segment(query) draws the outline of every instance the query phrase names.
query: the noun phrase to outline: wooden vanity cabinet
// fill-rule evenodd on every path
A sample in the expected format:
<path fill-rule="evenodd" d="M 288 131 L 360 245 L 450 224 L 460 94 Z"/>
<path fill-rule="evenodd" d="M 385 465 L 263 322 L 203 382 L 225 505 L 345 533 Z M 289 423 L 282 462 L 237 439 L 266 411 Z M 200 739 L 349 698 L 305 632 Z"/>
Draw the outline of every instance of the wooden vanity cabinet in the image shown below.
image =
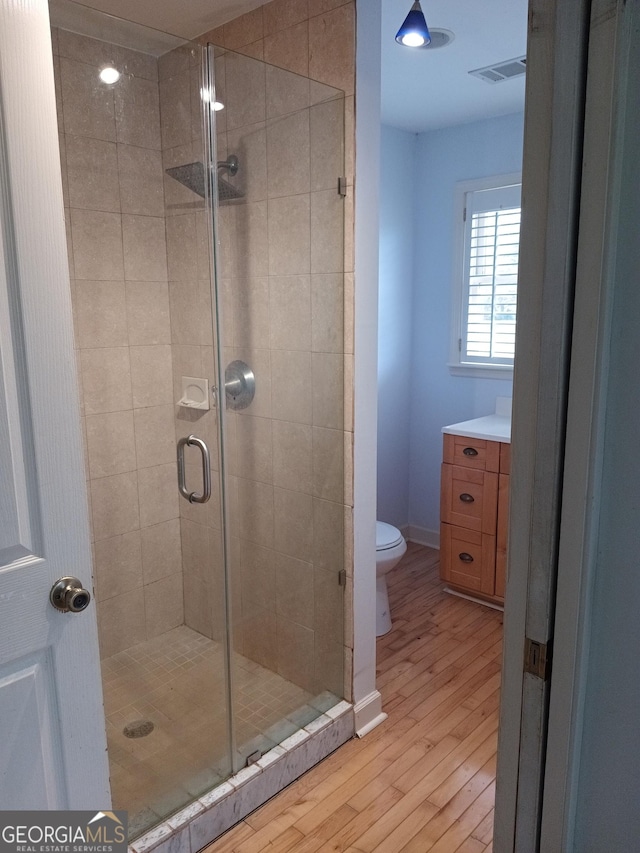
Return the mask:
<path fill-rule="evenodd" d="M 510 459 L 510 444 L 449 434 L 445 434 L 441 482 L 441 577 L 452 589 L 484 599 L 503 604 L 505 591 Z"/>

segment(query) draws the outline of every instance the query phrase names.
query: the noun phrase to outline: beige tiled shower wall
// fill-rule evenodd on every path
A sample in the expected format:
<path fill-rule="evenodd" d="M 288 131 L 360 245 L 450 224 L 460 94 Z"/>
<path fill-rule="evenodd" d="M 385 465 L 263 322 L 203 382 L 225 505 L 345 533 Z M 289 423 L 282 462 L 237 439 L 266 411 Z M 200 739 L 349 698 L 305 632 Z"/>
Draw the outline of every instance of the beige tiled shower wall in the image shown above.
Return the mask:
<path fill-rule="evenodd" d="M 184 622 L 179 510 L 176 485 L 170 308 L 167 268 L 158 64 L 153 57 L 61 30 L 53 30 L 53 41 L 64 196 L 90 502 L 101 654 L 106 657 Z M 105 86 L 97 77 L 103 64 L 113 64 L 124 72 L 117 86 Z"/>
<path fill-rule="evenodd" d="M 249 363 L 256 374 L 257 394 L 251 408 L 229 417 L 228 454 L 232 494 L 233 623 L 236 649 L 312 692 L 327 689 L 350 696 L 352 645 L 352 582 L 353 140 L 355 9 L 352 0 L 276 0 L 202 37 L 221 48 L 216 59 L 216 94 L 226 107 L 218 115 L 218 160 L 232 153 L 241 159 L 236 184 L 244 190 L 246 203 L 221 207 L 219 221 L 221 252 L 219 267 L 224 304 L 226 361 L 239 358 Z M 348 569 L 343 617 L 343 590 L 338 585 L 338 571 Z M 347 175 L 347 198 L 337 195 L 338 176 Z"/>

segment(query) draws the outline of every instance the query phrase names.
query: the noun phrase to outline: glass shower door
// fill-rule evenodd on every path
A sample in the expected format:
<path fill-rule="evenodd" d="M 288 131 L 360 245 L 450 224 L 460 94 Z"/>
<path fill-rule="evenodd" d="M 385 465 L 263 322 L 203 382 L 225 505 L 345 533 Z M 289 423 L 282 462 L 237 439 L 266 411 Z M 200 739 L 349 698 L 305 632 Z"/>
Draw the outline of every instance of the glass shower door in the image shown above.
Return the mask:
<path fill-rule="evenodd" d="M 215 383 L 208 217 L 202 184 L 189 187 L 176 178 L 176 167 L 192 174 L 207 161 L 203 146 L 202 47 L 62 0 L 50 4 L 70 274 L 86 453 L 86 477 L 91 506 L 94 576 L 113 806 L 128 811 L 133 838 L 225 779 L 231 771 L 227 641 L 215 399 L 206 391 Z M 183 469 L 183 497 L 178 486 L 177 446 L 183 438 Z M 210 477 L 211 497 L 203 503 L 188 499 L 192 492 L 202 496 Z M 203 469 L 203 447 L 191 435 L 206 443 L 212 467 Z"/>
<path fill-rule="evenodd" d="M 347 512 L 345 466 L 344 359 L 344 199 L 338 187 L 344 168 L 344 93 L 261 61 L 209 45 L 210 100 L 222 107 L 211 112 L 210 134 L 219 203 L 211 222 L 215 223 L 218 385 L 228 391 L 221 394 L 221 460 L 230 632 L 234 769 L 242 767 L 316 719 L 344 695 L 344 520 Z"/>

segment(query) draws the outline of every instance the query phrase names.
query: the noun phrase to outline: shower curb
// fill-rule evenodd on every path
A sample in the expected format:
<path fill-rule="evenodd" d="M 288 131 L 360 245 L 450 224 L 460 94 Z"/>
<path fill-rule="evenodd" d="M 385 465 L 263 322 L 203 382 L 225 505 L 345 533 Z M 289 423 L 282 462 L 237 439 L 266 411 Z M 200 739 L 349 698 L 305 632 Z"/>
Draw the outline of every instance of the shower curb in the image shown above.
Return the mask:
<path fill-rule="evenodd" d="M 341 701 L 268 752 L 255 764 L 244 768 L 224 782 L 128 845 L 129 853 L 197 853 L 354 736 L 354 719 L 353 706 L 345 701 Z"/>

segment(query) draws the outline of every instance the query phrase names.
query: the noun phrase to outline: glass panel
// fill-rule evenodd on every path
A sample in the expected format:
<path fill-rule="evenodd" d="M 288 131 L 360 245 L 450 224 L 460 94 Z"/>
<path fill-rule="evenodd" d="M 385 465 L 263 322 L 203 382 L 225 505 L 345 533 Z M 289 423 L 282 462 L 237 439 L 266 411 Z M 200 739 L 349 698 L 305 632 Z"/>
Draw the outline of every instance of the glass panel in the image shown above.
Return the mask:
<path fill-rule="evenodd" d="M 65 207 L 93 529 L 94 575 L 114 808 L 128 809 L 132 838 L 227 777 L 231 771 L 225 609 L 216 414 L 212 401 L 204 405 L 201 398 L 215 382 L 209 251 L 209 216 L 203 197 L 202 47 L 68 3 L 54 0 L 51 9 Z M 213 470 L 211 499 L 204 504 L 181 498 L 177 483 L 176 440 L 194 434 L 209 446 Z M 185 490 L 203 492 L 202 451 L 191 445 L 184 448 Z"/>
<path fill-rule="evenodd" d="M 341 573 L 344 566 L 344 524 L 345 508 L 343 378 L 344 352 L 344 199 L 338 194 L 338 179 L 344 172 L 344 93 L 244 55 L 210 49 L 217 87 L 214 99 L 225 106 L 212 114 L 215 123 L 220 201 L 217 229 L 216 279 L 218 291 L 221 365 L 244 362 L 255 375 L 255 396 L 246 408 L 238 408 L 230 397 L 222 413 L 225 469 L 223 493 L 228 519 L 228 571 L 231 603 L 233 707 L 236 769 L 258 750 L 263 753 L 329 708 L 343 695 L 344 621 Z"/>

